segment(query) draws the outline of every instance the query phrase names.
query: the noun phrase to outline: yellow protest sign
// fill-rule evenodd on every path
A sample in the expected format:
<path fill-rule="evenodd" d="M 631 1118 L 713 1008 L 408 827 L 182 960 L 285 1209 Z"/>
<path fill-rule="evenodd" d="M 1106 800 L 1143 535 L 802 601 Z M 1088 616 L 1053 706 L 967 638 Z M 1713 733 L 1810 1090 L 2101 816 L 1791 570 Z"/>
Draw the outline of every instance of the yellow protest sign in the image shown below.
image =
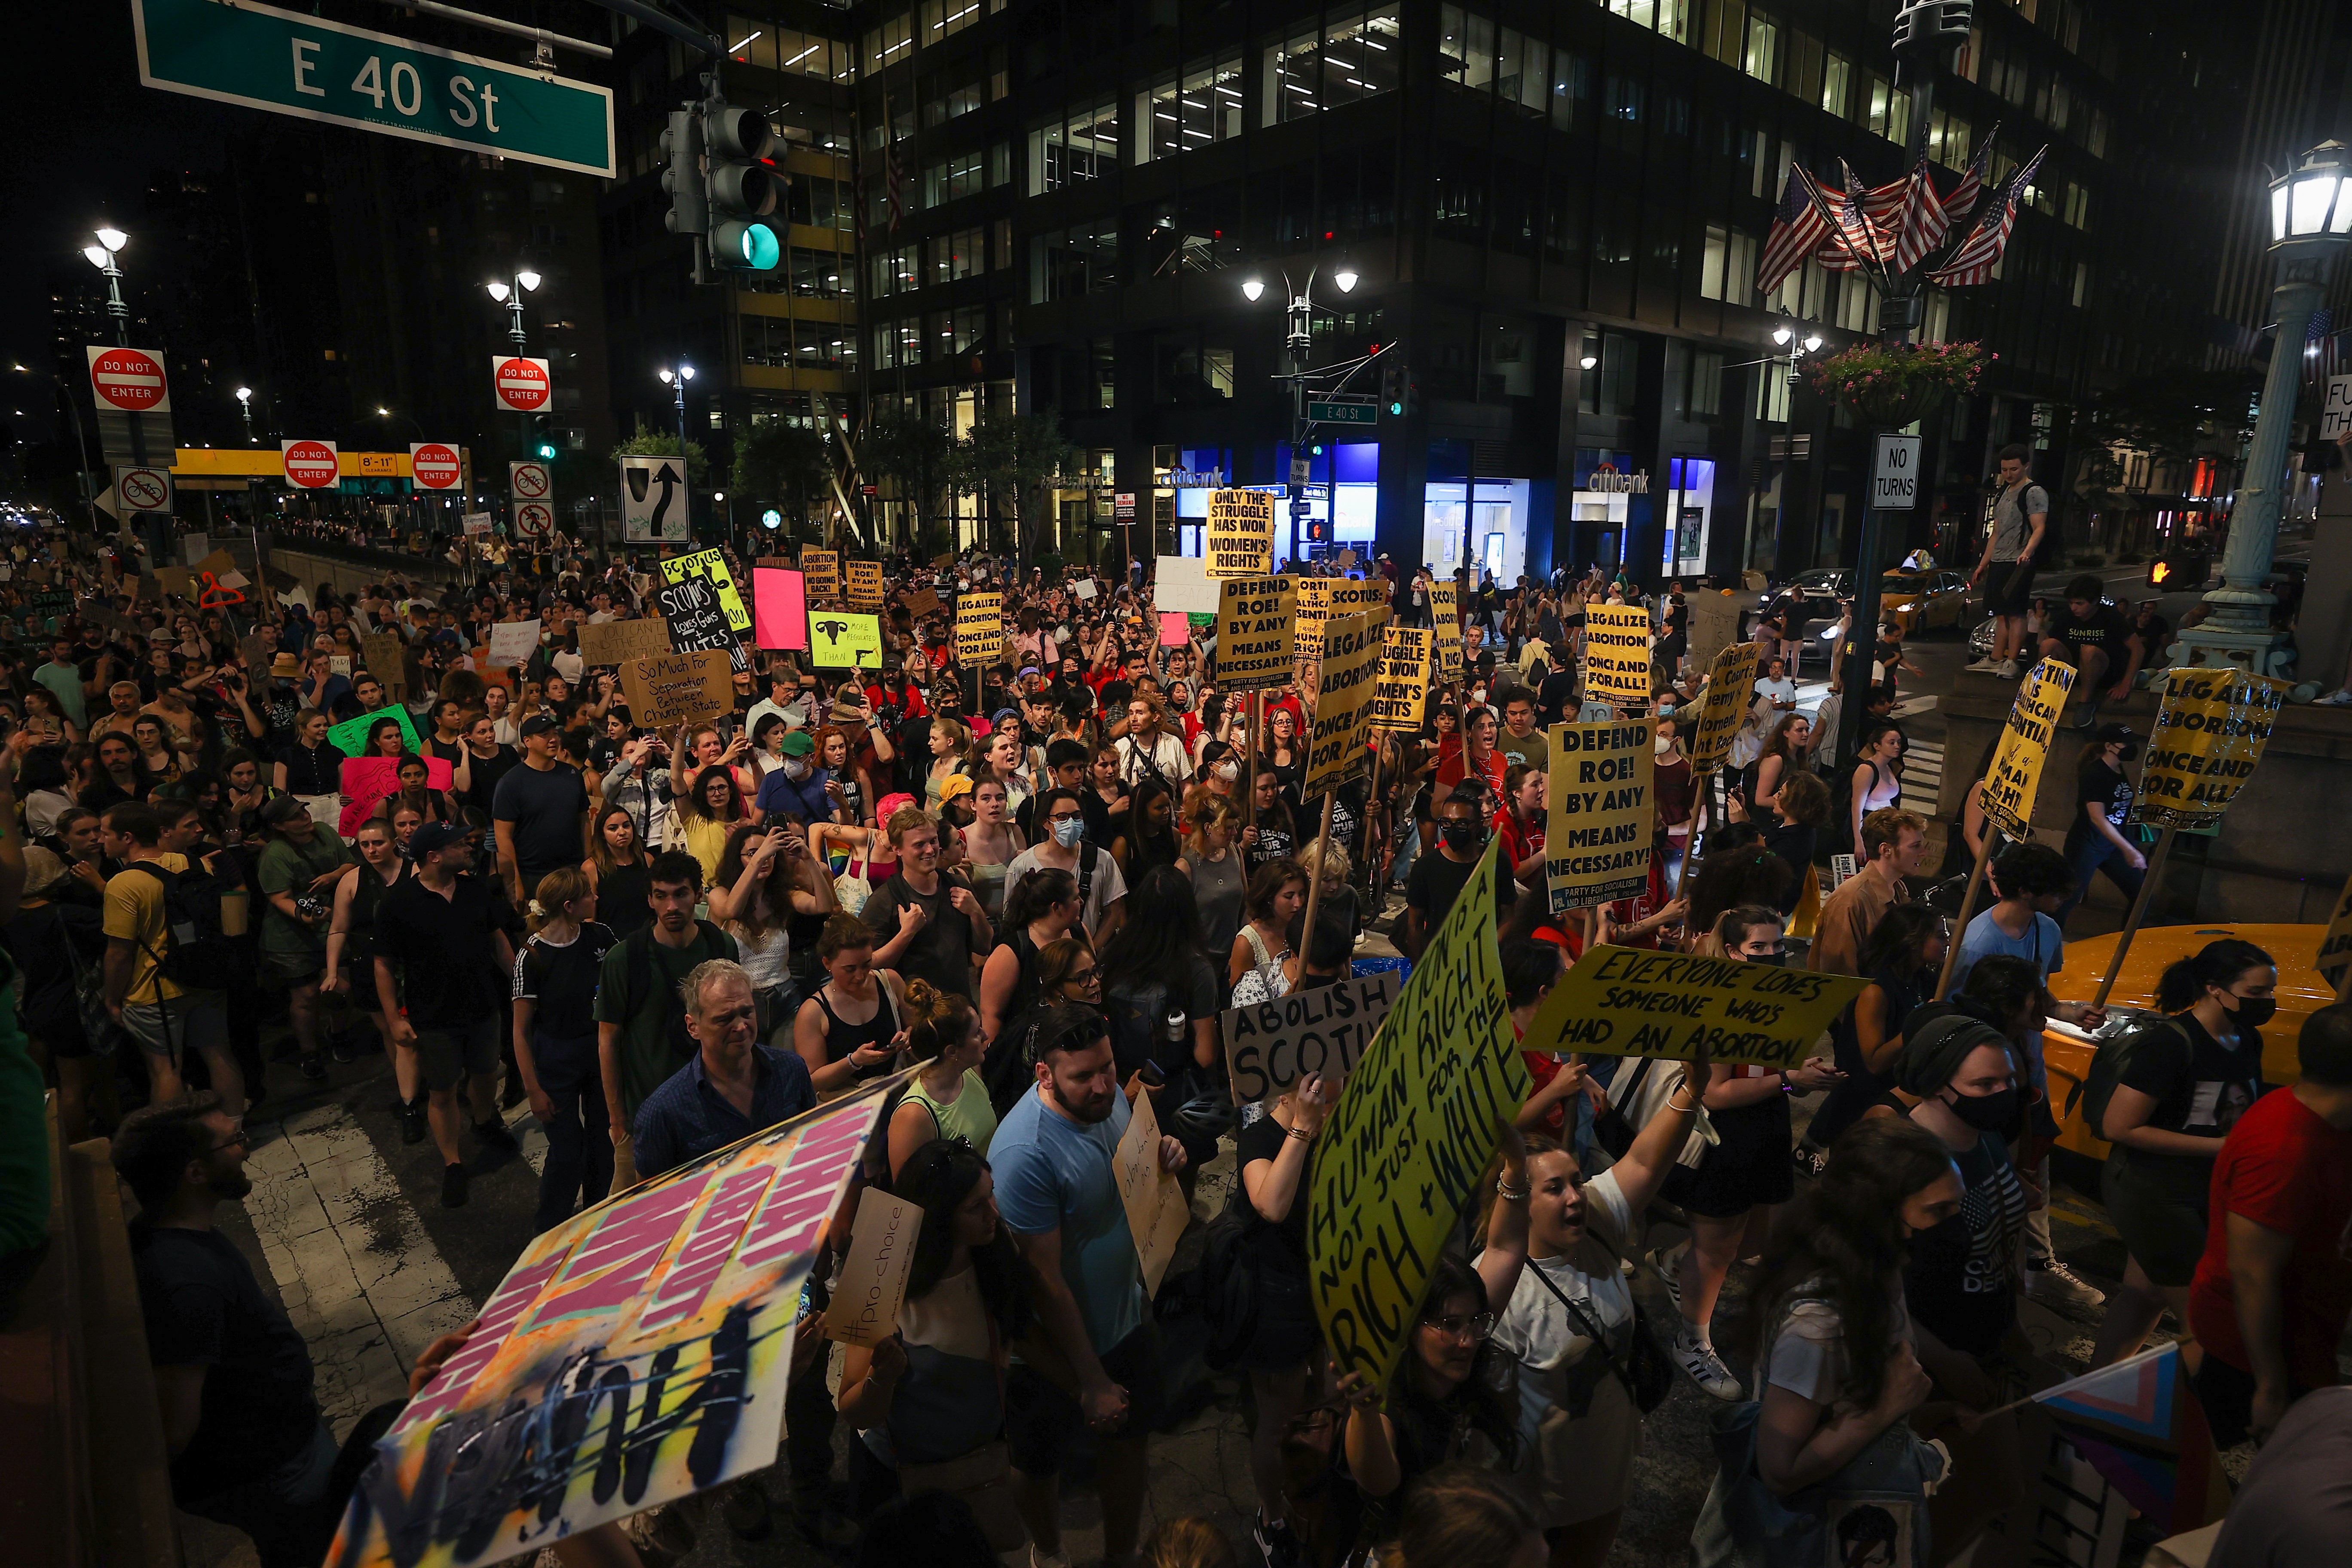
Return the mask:
<path fill-rule="evenodd" d="M 1386 616 L 1391 609 L 1392 587 L 1384 577 L 1374 574 L 1366 577 L 1332 579 L 1330 614 L 1342 616 L 1375 612 Z"/>
<path fill-rule="evenodd" d="M 1296 620 L 1298 642 L 1304 646 L 1319 646 L 1324 624 L 1333 615 L 1333 579 L 1306 575 L 1298 579 L 1297 592 Z"/>
<path fill-rule="evenodd" d="M 1207 575 L 1213 578 L 1241 579 L 1266 577 L 1272 574 L 1271 552 L 1275 522 L 1276 498 L 1269 493 L 1245 489 L 1218 489 L 1209 496 L 1204 551 Z"/>
<path fill-rule="evenodd" d="M 840 552 L 803 546 L 800 552 L 801 569 L 806 579 L 806 596 L 811 601 L 838 599 L 842 594 Z"/>
<path fill-rule="evenodd" d="M 879 561 L 852 560 L 846 563 L 846 599 L 851 605 L 862 609 L 878 610 L 885 602 L 884 570 Z"/>
<path fill-rule="evenodd" d="M 958 595 L 955 607 L 955 655 L 960 665 L 973 666 L 993 663 L 1001 655 L 1003 642 L 1003 595 L 1001 590 L 973 590 Z"/>
<path fill-rule="evenodd" d="M 1430 628 L 1390 626 L 1384 627 L 1383 657 L 1373 693 L 1371 728 L 1381 731 L 1412 731 L 1420 729 L 1431 683 L 1433 633 Z"/>
<path fill-rule="evenodd" d="M 872 669 L 880 668 L 880 639 L 878 617 L 870 614 L 819 611 L 812 613 L 809 620 L 813 664 L 819 668 L 863 668 Z"/>
<path fill-rule="evenodd" d="M 1545 876 L 1554 912 L 1633 897 L 1646 889 L 1655 826 L 1654 724 L 1640 721 L 1624 722 L 1564 723 L 1550 727 L 1548 768 L 1548 814 L 1545 828 Z"/>
<path fill-rule="evenodd" d="M 1312 732 L 1302 795 L 1308 799 L 1354 781 L 1369 766 L 1368 741 L 1371 705 L 1383 647 L 1381 617 L 1371 613 L 1331 620 L 1325 626 L 1317 691 L 1312 707 Z"/>
<path fill-rule="evenodd" d="M 1114 1152 L 1114 1171 L 1147 1295 L 1155 1296 L 1190 1219 L 1190 1207 L 1179 1178 L 1163 1168 L 1160 1160 L 1161 1131 L 1149 1094 L 1138 1096 L 1131 1105 L 1129 1122 Z"/>
<path fill-rule="evenodd" d="M 1449 582 L 1430 584 L 1431 611 L 1434 638 L 1435 679 L 1443 682 L 1466 674 L 1456 585 Z"/>
<path fill-rule="evenodd" d="M 1584 700 L 1621 706 L 1647 706 L 1653 699 L 1651 667 L 1652 627 L 1650 609 L 1640 605 L 1595 605 L 1586 606 L 1584 682 Z"/>
<path fill-rule="evenodd" d="M 1295 644 L 1295 610 L 1297 577 L 1286 576 L 1224 581 L 1221 585 L 1215 655 L 1215 682 L 1225 690 L 1253 690 L 1280 686 L 1292 678 Z"/>
<path fill-rule="evenodd" d="M 1533 1089 L 1509 1020 L 1494 923 L 1499 841 L 1491 843 L 1424 952 L 1396 1005 L 1360 1059 L 1322 1132 L 1313 1171 L 1307 1240 L 1311 1302 L 1339 1374 L 1360 1372 L 1374 1388 L 1386 1387 L 1406 1349 L 1432 1271 L 1497 1144 L 1497 1120 L 1513 1117 Z"/>
<path fill-rule="evenodd" d="M 1759 644 L 1743 641 L 1726 644 L 1714 657 L 1702 697 L 1696 732 L 1689 737 L 1687 749 L 1694 773 L 1703 777 L 1716 773 L 1722 765 L 1752 702 Z"/>
<path fill-rule="evenodd" d="M 1527 1049 L 1689 1059 L 1704 1041 L 1715 1062 L 1793 1069 L 1802 1064 L 1827 1026 L 1871 982 L 1866 978 L 1603 944 L 1591 947 L 1544 1001 L 1521 1042 Z"/>
<path fill-rule="evenodd" d="M 2352 969 L 2352 881 L 2347 881 L 2335 906 L 2330 922 L 2314 960 L 2313 967 L 2342 997 L 2347 971 Z"/>
<path fill-rule="evenodd" d="M 2021 687 L 1980 788 L 1980 805 L 1987 817 L 2011 839 L 2025 839 L 2050 742 L 2077 673 L 2072 665 L 2043 658 L 2028 674 Z"/>
<path fill-rule="evenodd" d="M 753 626 L 751 613 L 738 590 L 722 553 L 714 549 L 662 559 L 661 567 L 666 584 L 676 584 L 694 576 L 707 579 L 716 590 L 730 627 L 739 636 Z"/>
<path fill-rule="evenodd" d="M 2231 668 L 2181 668 L 2169 671 L 2138 786 L 2135 813 L 2139 821 L 2158 828 L 2201 830 L 2215 826 L 2260 760 L 2286 693 L 2287 682 Z"/>

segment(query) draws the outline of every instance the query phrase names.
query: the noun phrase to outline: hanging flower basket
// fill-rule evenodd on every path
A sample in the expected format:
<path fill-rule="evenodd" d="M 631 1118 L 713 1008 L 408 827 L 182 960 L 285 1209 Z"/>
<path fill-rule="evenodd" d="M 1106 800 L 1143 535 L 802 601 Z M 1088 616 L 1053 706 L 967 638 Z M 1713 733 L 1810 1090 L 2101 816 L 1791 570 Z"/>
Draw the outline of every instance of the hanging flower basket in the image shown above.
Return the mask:
<path fill-rule="evenodd" d="M 1814 386 L 1823 396 L 1840 404 L 1874 428 L 1900 428 L 1932 413 L 1951 396 L 1971 392 L 1985 366 L 1994 356 L 1974 342 L 1934 342 L 1900 346 L 1866 342 L 1811 363 L 1808 370 Z"/>

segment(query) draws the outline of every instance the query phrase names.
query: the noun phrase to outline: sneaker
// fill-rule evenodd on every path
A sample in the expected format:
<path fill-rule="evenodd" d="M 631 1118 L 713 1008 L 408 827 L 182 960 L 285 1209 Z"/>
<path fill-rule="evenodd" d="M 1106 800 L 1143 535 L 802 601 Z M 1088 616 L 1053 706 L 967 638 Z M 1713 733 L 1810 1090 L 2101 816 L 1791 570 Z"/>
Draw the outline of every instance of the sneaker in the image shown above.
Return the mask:
<path fill-rule="evenodd" d="M 1286 1520 L 1269 1523 L 1260 1515 L 1254 1521 L 1252 1533 L 1267 1568 L 1305 1568 L 1306 1560 L 1303 1545 Z"/>
<path fill-rule="evenodd" d="M 1993 671 L 1998 678 L 2005 679 L 2016 679 L 2021 678 L 2018 660 L 2011 658 L 1998 662 Z"/>
<path fill-rule="evenodd" d="M 2027 1260 L 2024 1277 L 2026 1293 L 2037 1299 L 2083 1309 L 2096 1309 L 2107 1300 L 2102 1292 L 2083 1279 L 2057 1258 Z"/>
<path fill-rule="evenodd" d="M 303 1056 L 300 1062 L 299 1072 L 304 1079 L 314 1081 L 321 1081 L 327 1079 L 328 1071 L 324 1053 L 313 1051 Z"/>
<path fill-rule="evenodd" d="M 477 1141 L 484 1146 L 509 1153 L 520 1153 L 519 1142 L 511 1131 L 502 1121 L 493 1120 L 489 1121 L 475 1123 L 473 1129 Z"/>
<path fill-rule="evenodd" d="M 2345 688 L 2316 700 L 2315 705 L 2335 707 L 2352 706 L 2352 688 Z"/>
<path fill-rule="evenodd" d="M 465 1167 L 459 1163 L 446 1164 L 441 1198 L 442 1206 L 454 1208 L 465 1205 L 467 1200 L 467 1176 Z"/>
<path fill-rule="evenodd" d="M 416 1100 L 402 1104 L 400 1109 L 401 1140 L 404 1145 L 415 1145 L 424 1141 L 427 1131 L 426 1100 L 421 1094 Z"/>
<path fill-rule="evenodd" d="M 1686 1245 L 1670 1248 L 1654 1248 L 1644 1255 L 1643 1262 L 1661 1279 L 1670 1302 L 1679 1314 L 1681 1304 L 1679 1282 L 1679 1265 L 1687 1253 Z"/>
<path fill-rule="evenodd" d="M 1709 1342 L 1696 1337 L 1686 1325 L 1675 1330 L 1670 1350 L 1675 1361 L 1702 1392 L 1719 1401 L 1735 1402 L 1742 1397 L 1743 1384 L 1734 1376 Z"/>

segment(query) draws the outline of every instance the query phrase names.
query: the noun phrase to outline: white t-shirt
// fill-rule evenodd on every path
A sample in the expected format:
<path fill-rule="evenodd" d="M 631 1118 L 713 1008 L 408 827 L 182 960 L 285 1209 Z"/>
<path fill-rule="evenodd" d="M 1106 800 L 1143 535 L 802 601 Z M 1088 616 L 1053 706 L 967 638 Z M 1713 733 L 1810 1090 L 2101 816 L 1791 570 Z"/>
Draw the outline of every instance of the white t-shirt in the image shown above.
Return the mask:
<path fill-rule="evenodd" d="M 1554 1288 L 1615 1341 L 1633 1320 L 1635 1300 L 1615 1259 L 1624 1254 L 1636 1223 L 1612 1170 L 1590 1180 L 1583 1189 L 1588 1210 L 1588 1239 L 1564 1256 L 1544 1259 L 1529 1258 L 1495 1329 L 1495 1339 L 1527 1367 L 1550 1373 L 1578 1363 L 1592 1347 L 1592 1340 L 1542 1281 L 1528 1276 L 1538 1268 Z M 1533 1388 L 1549 1386 L 1544 1379 L 1522 1379 L 1522 1398 Z"/>
<path fill-rule="evenodd" d="M 1767 1382 L 1824 1405 L 1835 1405 L 1842 1401 L 1841 1388 L 1848 1369 L 1841 1319 L 1836 1309 L 1827 1302 L 1801 1300 L 1792 1308 L 1775 1333 L 1768 1357 Z M 1913 1336 L 1899 1278 L 1887 1282 L 1895 1304 L 1891 1325 L 1891 1342 L 1910 1343 Z"/>
<path fill-rule="evenodd" d="M 1784 702 L 1794 703 L 1798 696 L 1798 689 L 1794 680 L 1785 677 L 1779 679 L 1760 678 L 1754 683 L 1754 692 L 1757 698 L 1768 699 L 1776 703 Z"/>
<path fill-rule="evenodd" d="M 1123 899 L 1127 890 L 1118 864 L 1108 849 L 1097 849 L 1080 917 L 1081 925 L 1089 937 L 1099 929 L 1109 906 Z M 1008 893 L 1029 870 L 1051 868 L 1034 846 L 1017 854 L 1006 868 L 1004 886 Z M 1076 851 L 1082 864 L 1088 847 L 1080 845 Z M 1080 866 L 1069 868 L 1074 879 L 1079 877 Z"/>
<path fill-rule="evenodd" d="M 1180 785 L 1190 777 L 1193 769 L 1180 735 L 1162 731 L 1149 754 L 1149 761 L 1170 785 Z M 1131 785 L 1150 777 L 1150 770 L 1132 736 L 1120 736 L 1116 742 L 1120 779 Z"/>

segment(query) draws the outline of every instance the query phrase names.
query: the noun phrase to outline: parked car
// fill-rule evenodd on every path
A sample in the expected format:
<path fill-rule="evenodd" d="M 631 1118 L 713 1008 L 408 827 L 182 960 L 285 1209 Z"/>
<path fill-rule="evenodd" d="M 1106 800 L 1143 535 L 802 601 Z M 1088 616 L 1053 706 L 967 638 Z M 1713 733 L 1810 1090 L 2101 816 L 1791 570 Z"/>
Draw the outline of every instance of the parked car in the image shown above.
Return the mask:
<path fill-rule="evenodd" d="M 1977 603 L 1968 591 L 1966 575 L 1948 569 L 1911 572 L 1896 569 L 1885 573 L 1882 586 L 1881 615 L 1886 622 L 1898 626 L 1906 637 L 1937 627 L 1966 628 L 1979 614 Z"/>

